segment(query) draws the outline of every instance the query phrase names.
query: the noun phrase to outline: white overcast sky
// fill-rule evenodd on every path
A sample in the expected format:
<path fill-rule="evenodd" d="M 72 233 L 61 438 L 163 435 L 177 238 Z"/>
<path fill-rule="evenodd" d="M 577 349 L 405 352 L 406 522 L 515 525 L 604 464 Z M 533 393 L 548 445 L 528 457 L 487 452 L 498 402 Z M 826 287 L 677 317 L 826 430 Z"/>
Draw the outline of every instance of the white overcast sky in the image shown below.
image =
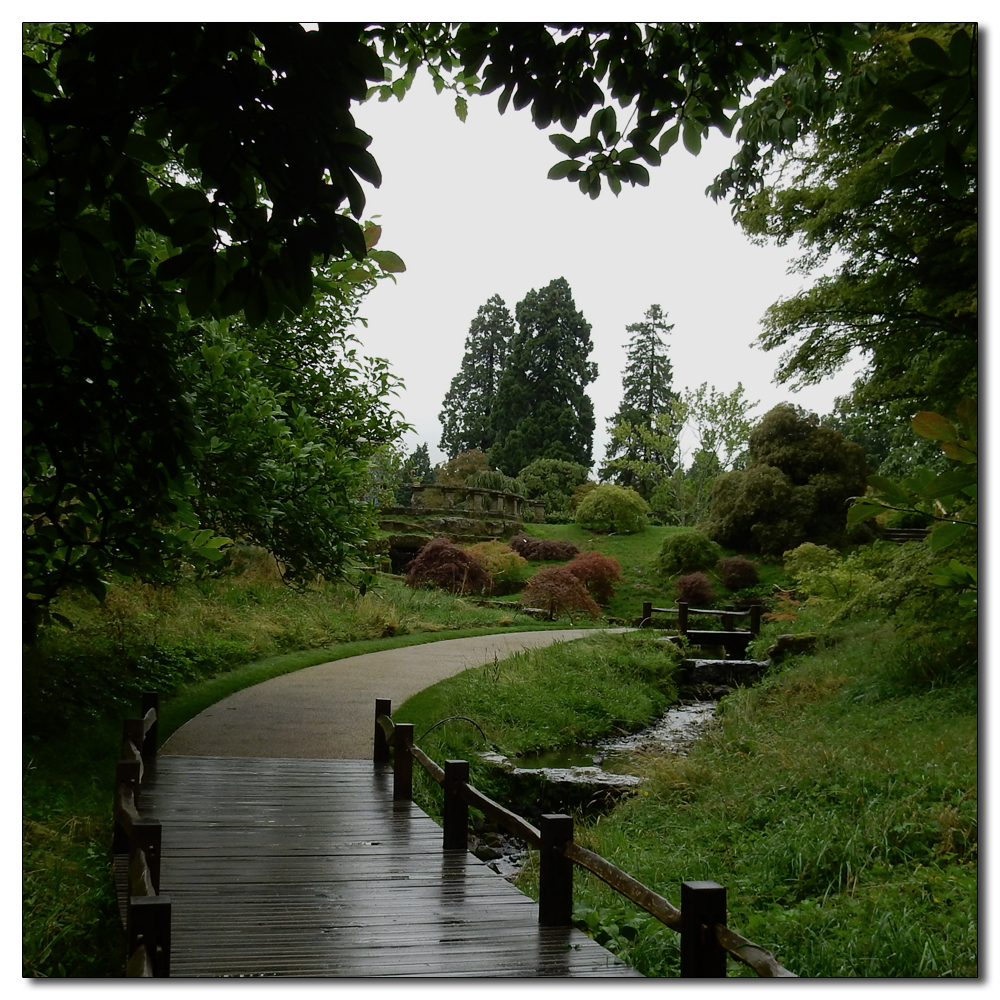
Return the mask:
<path fill-rule="evenodd" d="M 753 346 L 765 308 L 807 284 L 803 276 L 786 274 L 792 249 L 754 246 L 733 222 L 728 204 L 713 202 L 703 191 L 731 159 L 736 144 L 713 132 L 697 158 L 678 145 L 653 169 L 649 187 L 625 187 L 617 200 L 606 187 L 595 202 L 569 182 L 546 180 L 548 168 L 563 157 L 547 139 L 549 132 L 534 127 L 527 109 L 498 114 L 495 94 L 471 99 L 465 124 L 455 115 L 453 94 L 437 94 L 423 71 L 404 101 L 370 102 L 355 109 L 356 123 L 374 137 L 370 148 L 384 175 L 380 190 L 368 188 L 367 214 L 379 214 L 383 230 L 380 247 L 398 252 L 408 266 L 395 285 L 385 281 L 363 303 L 368 329 L 358 331 L 367 353 L 387 358 L 407 385 L 398 406 L 415 430 L 405 438 L 408 450 L 426 441 L 433 461 L 441 460 L 439 415 L 443 398 L 460 366 L 470 322 L 493 293 L 501 295 L 511 312 L 528 291 L 565 276 L 591 331 L 599 377 L 589 388 L 597 419 L 594 459 L 601 461 L 607 439 L 606 422 L 619 405 L 628 324 L 641 321 L 649 305 L 659 303 L 675 327 L 666 340 L 677 390 L 707 383 L 728 392 L 741 381 L 750 400 L 760 400 L 759 415 L 786 399 L 821 414 L 831 411 L 835 397 L 849 392 L 854 370 L 796 394 L 772 383 L 778 356 Z M 619 111 L 619 127 L 623 132 L 629 111 Z"/>

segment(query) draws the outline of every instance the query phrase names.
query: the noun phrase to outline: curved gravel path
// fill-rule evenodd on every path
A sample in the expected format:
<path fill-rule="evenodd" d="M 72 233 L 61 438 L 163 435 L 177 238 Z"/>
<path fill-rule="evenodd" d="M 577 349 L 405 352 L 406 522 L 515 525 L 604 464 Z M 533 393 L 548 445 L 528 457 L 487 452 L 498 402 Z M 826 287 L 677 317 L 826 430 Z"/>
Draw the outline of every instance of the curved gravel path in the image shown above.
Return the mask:
<path fill-rule="evenodd" d="M 595 633 L 595 629 L 569 629 L 492 635 L 439 641 L 404 648 L 358 655 L 288 673 L 234 693 L 199 714 L 173 733 L 161 748 L 160 754 L 223 757 L 262 757 L 328 759 L 370 759 L 372 748 L 375 698 L 390 698 L 394 708 L 412 695 L 471 666 L 479 666 L 527 648 L 535 648 Z"/>

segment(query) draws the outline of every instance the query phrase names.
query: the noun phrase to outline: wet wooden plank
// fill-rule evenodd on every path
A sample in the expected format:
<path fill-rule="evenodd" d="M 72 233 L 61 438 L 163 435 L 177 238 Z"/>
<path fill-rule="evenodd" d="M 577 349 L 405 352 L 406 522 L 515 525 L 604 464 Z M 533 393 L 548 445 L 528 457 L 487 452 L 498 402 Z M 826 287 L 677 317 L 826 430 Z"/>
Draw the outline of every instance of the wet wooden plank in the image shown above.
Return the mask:
<path fill-rule="evenodd" d="M 442 851 L 442 829 L 412 803 L 392 802 L 390 773 L 365 761 L 294 760 L 165 756 L 158 759 L 151 785 L 143 794 L 142 812 L 163 822 L 161 889 L 172 897 L 172 976 L 207 977 L 313 976 L 318 977 L 591 977 L 640 975 L 574 928 L 539 928 L 537 904 L 465 851 Z"/>

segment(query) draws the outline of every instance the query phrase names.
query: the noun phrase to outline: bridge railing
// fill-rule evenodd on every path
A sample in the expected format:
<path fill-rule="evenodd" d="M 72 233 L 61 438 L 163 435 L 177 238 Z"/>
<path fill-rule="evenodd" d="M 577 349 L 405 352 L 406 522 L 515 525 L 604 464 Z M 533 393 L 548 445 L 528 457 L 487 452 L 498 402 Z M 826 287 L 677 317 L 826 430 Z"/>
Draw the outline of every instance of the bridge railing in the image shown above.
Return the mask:
<path fill-rule="evenodd" d="M 712 881 L 682 882 L 680 909 L 606 859 L 574 842 L 572 817 L 559 814 L 542 815 L 539 828 L 487 796 L 469 783 L 469 762 L 449 759 L 442 768 L 413 743 L 413 724 L 393 723 L 390 700 L 376 699 L 373 762 L 393 765 L 393 800 L 408 801 L 412 799 L 413 760 L 417 760 L 444 791 L 443 850 L 467 850 L 469 805 L 474 806 L 513 836 L 520 838 L 539 851 L 539 924 L 546 926 L 571 926 L 574 863 L 587 870 L 681 936 L 681 976 L 687 978 L 725 977 L 727 954 L 749 967 L 761 978 L 798 978 L 778 963 L 772 953 L 726 927 L 726 888 Z"/>
<path fill-rule="evenodd" d="M 647 601 L 643 603 L 639 627 L 651 627 L 653 613 L 676 615 L 679 634 L 695 645 L 720 645 L 739 657 L 744 657 L 750 641 L 759 635 L 763 608 L 759 605 L 753 605 L 743 610 L 732 608 L 726 610 L 691 608 L 688 602 L 678 601 L 676 608 L 660 608 Z M 690 626 L 690 615 L 708 616 L 720 619 L 723 631 L 692 630 Z M 744 630 L 738 628 L 737 623 L 744 619 L 748 619 L 748 628 Z"/>
<path fill-rule="evenodd" d="M 113 843 L 115 881 L 120 914 L 126 933 L 126 977 L 169 977 L 171 899 L 160 892 L 160 867 L 162 832 L 159 820 L 141 815 L 140 806 L 143 782 L 155 761 L 159 699 L 157 693 L 144 693 L 142 700 L 142 717 L 124 721 L 121 757 L 116 768 L 113 823 Z"/>

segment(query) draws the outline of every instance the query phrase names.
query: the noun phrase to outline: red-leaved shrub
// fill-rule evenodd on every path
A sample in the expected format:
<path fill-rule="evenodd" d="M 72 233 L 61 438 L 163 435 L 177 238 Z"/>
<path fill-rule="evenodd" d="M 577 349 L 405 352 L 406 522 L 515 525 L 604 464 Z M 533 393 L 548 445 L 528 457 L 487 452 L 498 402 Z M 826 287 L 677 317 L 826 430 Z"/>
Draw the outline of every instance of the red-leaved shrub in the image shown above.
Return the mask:
<path fill-rule="evenodd" d="M 570 614 L 575 609 L 594 617 L 600 616 L 600 609 L 579 579 L 564 566 L 542 568 L 529 580 L 520 596 L 520 603 L 525 606 L 541 608 L 547 612 L 550 620 L 562 613 Z"/>
<path fill-rule="evenodd" d="M 434 586 L 459 594 L 485 592 L 490 586 L 492 578 L 481 562 L 468 552 L 442 537 L 426 543 L 407 567 L 406 585 L 415 588 Z"/>
<path fill-rule="evenodd" d="M 576 555 L 579 550 L 573 542 L 541 539 L 521 532 L 511 538 L 508 543 L 513 550 L 528 560 L 539 561 L 549 561 L 570 559 Z"/>
<path fill-rule="evenodd" d="M 724 586 L 730 590 L 735 591 L 754 586 L 760 582 L 756 564 L 742 556 L 734 556 L 721 559 L 716 563 L 716 569 Z"/>
<path fill-rule="evenodd" d="M 607 604 L 613 598 L 615 591 L 614 583 L 624 581 L 620 565 L 616 560 L 596 551 L 590 551 L 577 554 L 565 567 L 584 584 L 593 598 L 600 604 Z"/>
<path fill-rule="evenodd" d="M 693 604 L 709 604 L 716 599 L 716 594 L 712 589 L 706 575 L 700 571 L 680 578 L 675 583 L 678 600 Z"/>

